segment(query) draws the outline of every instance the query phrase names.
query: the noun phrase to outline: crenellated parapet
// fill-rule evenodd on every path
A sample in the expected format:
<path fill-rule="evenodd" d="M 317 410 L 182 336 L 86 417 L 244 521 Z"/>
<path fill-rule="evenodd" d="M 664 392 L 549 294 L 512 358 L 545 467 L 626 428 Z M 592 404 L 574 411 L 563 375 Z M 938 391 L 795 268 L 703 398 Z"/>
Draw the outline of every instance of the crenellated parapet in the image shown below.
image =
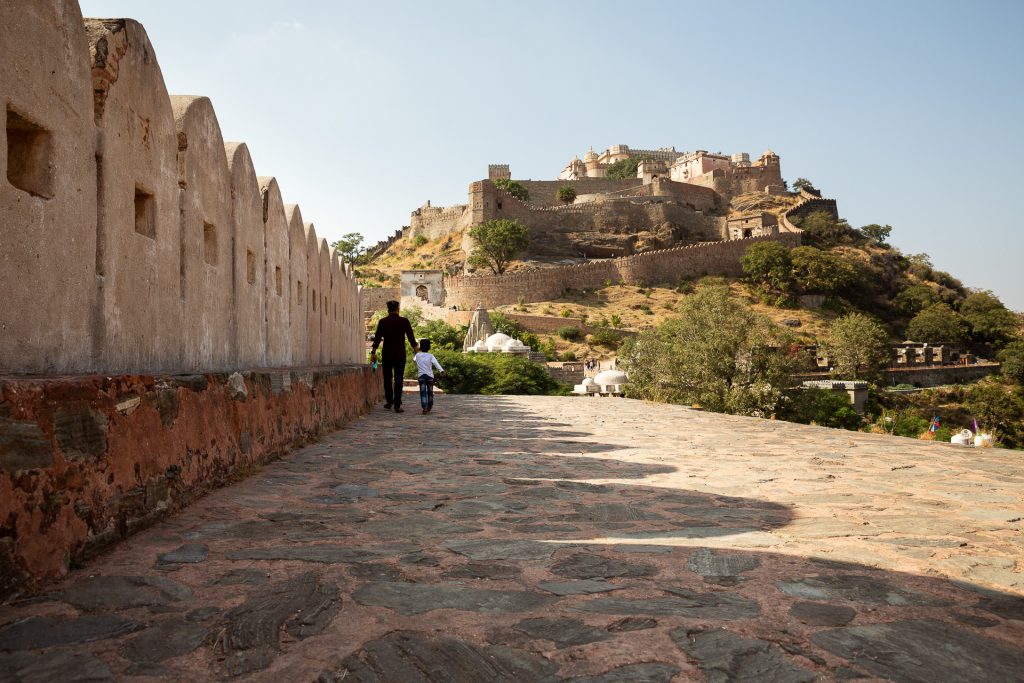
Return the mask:
<path fill-rule="evenodd" d="M 9 170 L 0 180 L 0 284 L 6 296 L 0 311 L 0 373 L 52 373 L 207 372 L 249 367 L 292 366 L 364 362 L 360 292 L 352 270 L 302 218 L 297 206 L 287 212 L 275 179 L 257 177 L 247 145 L 224 141 L 212 102 L 206 97 L 168 95 L 154 48 L 141 24 L 129 19 L 83 19 L 75 0 L 2 4 L 0 13 L 6 36 L 0 49 L 0 97 L 6 104 L 7 133 L 0 144 L 0 165 Z"/>

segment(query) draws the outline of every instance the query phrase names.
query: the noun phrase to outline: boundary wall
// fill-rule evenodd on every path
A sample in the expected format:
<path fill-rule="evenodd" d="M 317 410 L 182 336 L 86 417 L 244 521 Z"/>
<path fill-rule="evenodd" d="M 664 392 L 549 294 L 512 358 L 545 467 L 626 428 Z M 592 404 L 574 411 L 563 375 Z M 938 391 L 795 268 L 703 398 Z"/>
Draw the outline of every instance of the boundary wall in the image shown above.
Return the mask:
<path fill-rule="evenodd" d="M 207 492 L 253 472 L 263 464 L 366 412 L 382 396 L 380 376 L 365 365 L 337 366 L 208 375 L 144 376 L 137 375 L 0 379 L 0 599 L 66 574 L 70 568 L 191 502 Z"/>
<path fill-rule="evenodd" d="M 515 303 L 520 296 L 526 301 L 540 301 L 558 298 L 566 289 L 599 288 L 609 283 L 648 286 L 668 283 L 674 286 L 684 277 L 695 277 L 708 274 L 742 276 L 740 258 L 750 244 L 765 241 L 778 241 L 789 247 L 800 246 L 801 236 L 799 231 L 772 236 L 755 237 L 738 240 L 704 243 L 648 252 L 616 259 L 596 260 L 576 265 L 518 271 L 498 276 L 453 276 L 445 279 L 446 306 L 456 305 L 462 308 L 493 307 Z"/>
<path fill-rule="evenodd" d="M 130 19 L 83 19 L 75 0 L 1 4 L 0 17 L 5 30 L 0 67 L 0 97 L 6 104 L 7 133 L 0 141 L 0 223 L 0 286 L 6 299 L 0 309 L 0 373 L 102 373 L 222 371 L 245 367 L 322 365 L 362 361 L 360 291 L 349 264 L 343 262 L 309 224 L 298 230 L 286 217 L 276 180 L 256 177 L 247 146 L 224 141 L 209 98 L 168 95 L 155 52 L 142 25 Z"/>

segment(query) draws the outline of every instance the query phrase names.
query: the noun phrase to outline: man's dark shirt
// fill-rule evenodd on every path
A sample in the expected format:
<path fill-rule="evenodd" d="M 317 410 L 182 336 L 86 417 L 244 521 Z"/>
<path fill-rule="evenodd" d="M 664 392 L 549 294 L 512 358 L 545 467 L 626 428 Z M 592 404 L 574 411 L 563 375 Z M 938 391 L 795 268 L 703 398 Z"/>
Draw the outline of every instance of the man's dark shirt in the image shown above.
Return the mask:
<path fill-rule="evenodd" d="M 390 313 L 385 317 L 379 320 L 374 337 L 372 348 L 375 352 L 383 338 L 382 360 L 399 361 L 406 357 L 405 340 L 402 336 L 407 337 L 410 344 L 415 348 L 416 342 L 412 327 L 408 319 L 401 316 L 397 313 Z"/>

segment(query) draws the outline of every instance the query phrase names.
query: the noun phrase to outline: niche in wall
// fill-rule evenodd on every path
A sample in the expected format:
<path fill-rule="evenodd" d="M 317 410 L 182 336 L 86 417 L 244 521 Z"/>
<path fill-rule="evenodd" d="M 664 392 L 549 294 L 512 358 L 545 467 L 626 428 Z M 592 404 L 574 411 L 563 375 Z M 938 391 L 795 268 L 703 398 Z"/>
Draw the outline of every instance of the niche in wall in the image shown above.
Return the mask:
<path fill-rule="evenodd" d="M 23 191 L 38 197 L 50 199 L 53 195 L 53 136 L 49 131 L 7 107 L 6 114 L 7 167 L 7 178 L 11 185 Z"/>
<path fill-rule="evenodd" d="M 134 200 L 135 232 L 148 238 L 155 239 L 156 235 L 155 210 L 155 198 L 150 192 L 136 185 L 134 192 Z"/>
<path fill-rule="evenodd" d="M 297 306 L 303 306 L 305 298 L 304 288 L 304 284 L 301 280 L 297 280 L 297 303 L 296 301 Z"/>
<path fill-rule="evenodd" d="M 276 294 L 279 298 L 283 293 L 283 286 L 282 271 L 279 266 L 275 268 L 275 286 Z"/>
<path fill-rule="evenodd" d="M 246 279 L 249 284 L 255 284 L 256 280 L 256 259 L 254 253 L 250 250 L 246 250 Z"/>
<path fill-rule="evenodd" d="M 204 222 L 203 227 L 203 258 L 206 263 L 210 265 L 216 266 L 218 261 L 216 228 L 214 224 Z"/>

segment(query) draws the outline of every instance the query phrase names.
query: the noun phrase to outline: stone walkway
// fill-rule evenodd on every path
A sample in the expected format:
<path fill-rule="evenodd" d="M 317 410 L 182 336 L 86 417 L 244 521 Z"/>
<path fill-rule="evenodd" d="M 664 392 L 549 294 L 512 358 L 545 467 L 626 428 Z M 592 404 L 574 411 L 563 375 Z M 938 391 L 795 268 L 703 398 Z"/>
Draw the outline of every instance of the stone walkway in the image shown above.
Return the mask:
<path fill-rule="evenodd" d="M 39 597 L 0 607 L 0 681 L 207 680 L 236 676 L 258 681 L 588 681 L 790 681 L 876 679 L 911 681 L 1007 681 L 1024 679 L 1024 474 L 1020 452 L 980 450 L 721 415 L 618 399 L 442 396 L 431 416 L 379 411 L 130 539 Z"/>

